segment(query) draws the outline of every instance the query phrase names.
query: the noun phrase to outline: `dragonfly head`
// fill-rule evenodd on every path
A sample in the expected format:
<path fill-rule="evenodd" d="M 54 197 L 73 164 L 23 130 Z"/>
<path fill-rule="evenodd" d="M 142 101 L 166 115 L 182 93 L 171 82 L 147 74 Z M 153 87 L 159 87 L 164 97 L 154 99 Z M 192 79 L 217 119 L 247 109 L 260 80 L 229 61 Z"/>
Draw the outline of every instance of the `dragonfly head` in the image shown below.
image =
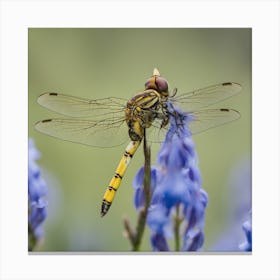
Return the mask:
<path fill-rule="evenodd" d="M 158 70 L 156 69 L 154 69 L 153 76 L 152 76 L 146 81 L 145 86 L 145 90 L 149 89 L 153 89 L 155 90 L 162 95 L 167 97 L 169 94 L 168 87 L 168 83 L 166 79 L 160 76 L 160 74 Z"/>

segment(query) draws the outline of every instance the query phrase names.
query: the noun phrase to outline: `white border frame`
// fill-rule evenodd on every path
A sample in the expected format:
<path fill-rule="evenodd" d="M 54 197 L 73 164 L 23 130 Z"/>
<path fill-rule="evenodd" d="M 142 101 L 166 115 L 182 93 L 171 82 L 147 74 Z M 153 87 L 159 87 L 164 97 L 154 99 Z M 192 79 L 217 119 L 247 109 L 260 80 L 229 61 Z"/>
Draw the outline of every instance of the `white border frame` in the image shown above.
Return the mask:
<path fill-rule="evenodd" d="M 1 1 L 1 119 L 1 200 L 0 273 L 1 279 L 169 279 L 279 279 L 279 235 L 279 103 L 279 2 L 275 0 L 251 1 L 143 1 L 12 1 Z M 21 182 L 27 182 L 27 51 L 28 27 L 253 27 L 253 35 L 253 185 L 253 255 L 166 255 L 160 256 L 144 255 L 28 255 L 27 249 L 26 208 L 26 194 Z"/>

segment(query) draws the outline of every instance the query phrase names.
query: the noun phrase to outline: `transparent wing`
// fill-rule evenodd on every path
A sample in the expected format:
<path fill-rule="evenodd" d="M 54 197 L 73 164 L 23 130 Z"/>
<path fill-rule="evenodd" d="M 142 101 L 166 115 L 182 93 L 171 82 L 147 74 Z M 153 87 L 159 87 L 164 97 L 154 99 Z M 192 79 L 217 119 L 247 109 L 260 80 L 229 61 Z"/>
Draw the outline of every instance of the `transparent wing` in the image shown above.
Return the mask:
<path fill-rule="evenodd" d="M 160 143 L 164 141 L 168 130 L 169 128 L 169 123 L 166 127 L 162 128 L 161 125 L 161 120 L 156 119 L 152 124 L 151 127 L 147 128 L 146 133 L 146 135 L 148 142 L 155 143 Z"/>
<path fill-rule="evenodd" d="M 206 110 L 197 111 L 190 113 L 193 119 L 194 120 L 189 123 L 189 129 L 191 130 L 192 134 L 196 134 L 215 127 L 228 123 L 237 119 L 240 117 L 240 113 L 238 111 L 231 109 L 208 109 Z"/>
<path fill-rule="evenodd" d="M 240 92 L 241 90 L 241 85 L 237 83 L 227 82 L 228 83 L 223 83 L 196 90 L 192 92 L 182 94 L 176 97 L 170 97 L 170 102 L 177 106 L 186 112 L 191 112 L 200 108 L 206 107 L 213 104 L 217 103 L 230 97 Z"/>
<path fill-rule="evenodd" d="M 188 113 L 189 117 L 193 120 L 189 122 L 188 127 L 192 134 L 197 134 L 209 129 L 220 126 L 224 124 L 228 123 L 237 119 L 240 117 L 240 113 L 238 111 L 231 109 L 207 109 Z M 147 129 L 147 138 L 149 142 L 153 142 L 158 143 L 163 142 L 165 138 L 170 125 L 169 123 L 165 128 L 161 128 L 161 121 L 157 120 L 153 122 L 151 127 Z M 182 123 L 179 120 L 178 123 Z"/>
<path fill-rule="evenodd" d="M 96 119 L 101 119 L 109 116 L 114 117 L 123 117 L 126 100 L 119 98 L 108 98 L 93 100 L 75 97 L 58 93 L 44 93 L 38 97 L 37 102 L 48 109 L 67 116 L 74 117 L 92 117 Z"/>
<path fill-rule="evenodd" d="M 128 129 L 124 119 L 115 120 L 111 119 L 107 119 L 99 121 L 84 120 L 72 119 L 48 119 L 36 123 L 35 128 L 39 131 L 43 133 L 60 139 L 83 144 L 91 146 L 102 147 L 111 147 L 119 145 L 123 143 L 129 139 L 128 133 Z"/>

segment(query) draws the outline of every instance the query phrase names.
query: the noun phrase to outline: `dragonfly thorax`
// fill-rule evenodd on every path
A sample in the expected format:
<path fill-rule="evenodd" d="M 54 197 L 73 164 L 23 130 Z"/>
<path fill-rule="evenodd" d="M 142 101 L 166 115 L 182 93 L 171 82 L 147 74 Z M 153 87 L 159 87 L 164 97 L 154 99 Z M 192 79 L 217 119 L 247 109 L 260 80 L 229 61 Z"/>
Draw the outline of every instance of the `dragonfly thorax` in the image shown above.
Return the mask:
<path fill-rule="evenodd" d="M 134 141 L 141 141 L 143 137 L 144 133 L 144 129 L 148 128 L 151 126 L 155 119 L 160 119 L 162 122 L 162 127 L 167 125 L 169 120 L 167 108 L 167 96 L 163 96 L 155 90 L 149 89 L 142 92 L 138 93 L 127 102 L 126 112 L 126 120 L 129 130 L 129 134 L 130 138 Z"/>

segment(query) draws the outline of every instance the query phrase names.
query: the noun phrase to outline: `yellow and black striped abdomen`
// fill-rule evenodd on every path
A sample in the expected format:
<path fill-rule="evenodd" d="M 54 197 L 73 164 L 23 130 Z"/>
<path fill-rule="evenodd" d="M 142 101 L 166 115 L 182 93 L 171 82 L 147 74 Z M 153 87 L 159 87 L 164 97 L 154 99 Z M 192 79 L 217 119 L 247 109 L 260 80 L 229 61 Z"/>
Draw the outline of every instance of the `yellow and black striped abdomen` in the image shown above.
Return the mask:
<path fill-rule="evenodd" d="M 101 208 L 101 216 L 104 216 L 108 211 L 114 199 L 116 192 L 118 189 L 121 183 L 121 181 L 130 162 L 133 156 L 141 143 L 141 141 L 131 141 L 126 148 L 125 152 L 122 157 L 119 163 L 114 175 L 109 184 L 104 195 Z"/>
<path fill-rule="evenodd" d="M 149 89 L 137 94 L 127 102 L 127 106 L 125 112 L 125 116 L 128 128 L 128 133 L 130 137 L 131 141 L 127 147 L 121 159 L 113 177 L 110 182 L 108 186 L 104 195 L 102 204 L 101 209 L 101 216 L 104 216 L 108 211 L 114 199 L 116 193 L 121 183 L 121 181 L 133 156 L 137 150 L 144 136 L 144 131 L 151 126 L 153 122 L 156 118 L 161 119 L 163 124 L 167 123 L 168 119 L 166 115 L 162 104 L 166 102 L 166 98 L 162 97 L 158 92 L 152 89 Z"/>

